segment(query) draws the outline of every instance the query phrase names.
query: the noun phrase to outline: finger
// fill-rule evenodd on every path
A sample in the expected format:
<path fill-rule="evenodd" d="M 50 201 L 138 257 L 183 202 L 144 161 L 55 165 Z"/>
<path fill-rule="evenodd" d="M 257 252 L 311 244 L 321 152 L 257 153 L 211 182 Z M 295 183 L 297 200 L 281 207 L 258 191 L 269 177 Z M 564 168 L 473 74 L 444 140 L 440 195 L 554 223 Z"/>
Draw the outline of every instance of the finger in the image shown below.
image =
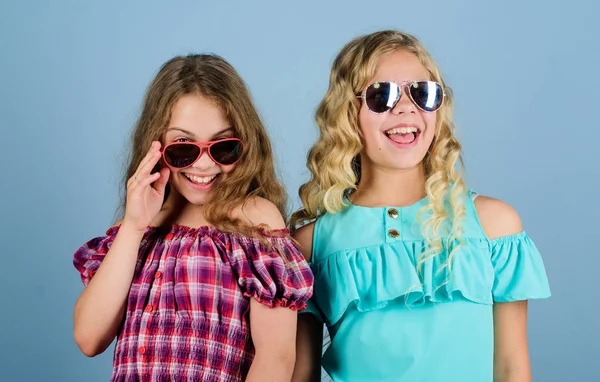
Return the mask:
<path fill-rule="evenodd" d="M 161 153 L 159 149 L 157 148 L 155 152 L 149 153 L 145 159 L 145 162 L 141 164 L 138 168 L 137 172 L 139 173 L 138 177 L 139 179 L 140 175 L 145 176 L 146 174 L 150 174 L 160 159 L 161 157 Z"/>
<path fill-rule="evenodd" d="M 146 187 L 150 185 L 158 179 L 160 178 L 161 174 L 159 172 L 145 176 L 139 181 L 139 185 L 142 187 Z"/>
<path fill-rule="evenodd" d="M 149 161 L 153 160 L 157 153 L 161 153 L 160 152 L 156 147 L 158 143 L 158 147 L 160 147 L 160 143 L 155 141 L 153 141 L 150 148 L 147 153 L 141 161 L 136 170 L 136 175 L 141 173 L 144 171 L 141 171 L 147 164 Z"/>
<path fill-rule="evenodd" d="M 135 175 L 135 173 L 128 179 L 126 187 L 129 189 L 130 188 L 137 183 L 136 173 Z"/>
<path fill-rule="evenodd" d="M 164 167 L 166 168 L 161 169 L 159 173 L 156 173 L 160 175 L 159 177 L 154 183 L 153 187 L 160 193 L 164 193 L 164 191 L 169 179 L 170 171 L 168 167 Z"/>
<path fill-rule="evenodd" d="M 140 183 L 140 177 L 137 173 L 130 177 L 127 183 L 127 188 L 128 192 L 129 192 L 136 188 Z"/>

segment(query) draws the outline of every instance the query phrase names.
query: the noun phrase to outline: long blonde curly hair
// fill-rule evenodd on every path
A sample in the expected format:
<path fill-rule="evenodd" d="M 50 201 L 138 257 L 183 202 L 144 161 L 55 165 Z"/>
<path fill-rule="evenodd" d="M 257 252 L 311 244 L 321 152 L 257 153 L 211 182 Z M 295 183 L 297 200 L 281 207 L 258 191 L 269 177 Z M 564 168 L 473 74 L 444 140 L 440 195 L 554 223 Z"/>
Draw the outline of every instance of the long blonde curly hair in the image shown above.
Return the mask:
<path fill-rule="evenodd" d="M 421 224 L 421 230 L 429 245 L 419 261 L 419 265 L 442 252 L 449 243 L 459 238 L 462 232 L 460 221 L 465 214 L 464 199 L 466 189 L 462 175 L 464 166 L 461 154 L 461 146 L 456 137 L 452 117 L 453 93 L 443 80 L 440 72 L 432 58 L 416 37 L 399 31 L 387 30 L 358 37 L 347 44 L 339 53 L 334 61 L 330 76 L 329 87 L 316 112 L 316 121 L 320 130 L 320 138 L 308 152 L 307 165 L 311 173 L 311 179 L 300 187 L 299 194 L 303 208 L 292 215 L 290 225 L 292 231 L 326 213 L 335 213 L 347 207 L 346 194 L 356 189 L 361 176 L 360 154 L 363 148 L 358 120 L 358 115 L 361 105 L 356 96 L 363 90 L 374 75 L 379 61 L 384 56 L 395 51 L 402 50 L 413 54 L 418 58 L 433 80 L 443 85 L 446 96 L 442 108 L 437 111 L 437 120 L 433 142 L 423 161 L 426 177 L 425 190 L 429 203 L 420 210 L 419 217 L 423 217 L 428 210 L 432 212 Z M 446 265 L 450 264 L 454 251 L 452 251 Z"/>
<path fill-rule="evenodd" d="M 232 209 L 249 201 L 252 196 L 262 197 L 274 203 L 285 218 L 286 214 L 287 193 L 276 175 L 271 143 L 266 130 L 254 105 L 250 94 L 244 82 L 235 69 L 222 57 L 212 54 L 194 54 L 174 57 L 163 65 L 147 90 L 140 116 L 132 133 L 129 154 L 129 163 L 122 180 L 121 204 L 118 213 L 121 218 L 125 209 L 127 180 L 133 175 L 150 147 L 152 141 L 161 140 L 170 120 L 173 106 L 182 96 L 189 94 L 197 94 L 212 100 L 221 110 L 233 127 L 235 137 L 239 138 L 245 143 L 245 149 L 240 161 L 227 179 L 217 184 L 204 208 L 205 219 L 216 228 L 224 232 L 236 232 L 251 236 L 258 236 L 256 227 L 252 227 L 238 219 L 233 219 L 229 213 Z M 165 196 L 165 202 L 169 191 L 168 187 Z M 161 169 L 158 164 L 154 171 Z"/>

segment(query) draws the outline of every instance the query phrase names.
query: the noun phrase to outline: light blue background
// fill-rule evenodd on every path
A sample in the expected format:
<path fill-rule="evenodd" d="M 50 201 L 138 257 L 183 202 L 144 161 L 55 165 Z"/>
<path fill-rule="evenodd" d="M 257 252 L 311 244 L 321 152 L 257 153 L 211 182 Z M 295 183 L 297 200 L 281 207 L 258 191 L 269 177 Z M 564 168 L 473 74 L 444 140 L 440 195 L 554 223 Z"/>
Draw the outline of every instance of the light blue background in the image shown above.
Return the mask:
<path fill-rule="evenodd" d="M 1 178 L 0 375 L 1 381 L 108 381 L 111 372 L 112 348 L 92 360 L 79 353 L 72 336 L 72 308 L 83 287 L 71 261 L 74 250 L 89 238 L 102 234 L 110 226 L 118 200 L 118 183 L 123 170 L 122 157 L 146 87 L 162 63 L 175 55 L 196 52 L 216 52 L 231 62 L 246 80 L 272 136 L 284 181 L 297 208 L 297 188 L 307 177 L 304 155 L 317 136 L 312 114 L 325 91 L 332 59 L 343 44 L 360 34 L 393 26 L 417 35 L 435 58 L 456 95 L 455 118 L 462 142 L 471 187 L 481 193 L 503 199 L 518 209 L 527 230 L 543 253 L 554 297 L 530 304 L 529 336 L 534 382 L 596 381 L 600 351 L 600 309 L 597 276 L 600 266 L 598 247 L 599 129 L 598 117 L 600 53 L 599 4 L 590 1 L 355 1 L 331 2 L 235 1 L 108 2 L 2 0 L 0 7 L 0 74 Z"/>

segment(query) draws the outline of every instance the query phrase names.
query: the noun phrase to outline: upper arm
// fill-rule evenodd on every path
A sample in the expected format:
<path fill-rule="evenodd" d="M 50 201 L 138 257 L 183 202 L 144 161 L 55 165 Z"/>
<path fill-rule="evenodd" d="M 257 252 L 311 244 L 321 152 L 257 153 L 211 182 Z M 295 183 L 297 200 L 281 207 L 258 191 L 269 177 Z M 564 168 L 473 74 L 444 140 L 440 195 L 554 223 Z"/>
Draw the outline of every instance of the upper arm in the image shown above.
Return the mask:
<path fill-rule="evenodd" d="M 494 304 L 494 374 L 497 379 L 503 380 L 509 376 L 518 376 L 523 377 L 518 381 L 530 381 L 530 365 L 528 352 L 527 333 L 527 300 L 510 302 L 498 303 Z"/>
<path fill-rule="evenodd" d="M 500 200 L 484 196 L 478 196 L 474 201 L 478 217 L 486 234 L 489 239 L 493 239 L 505 236 L 516 234 L 522 231 L 523 227 L 518 213 L 507 203 Z"/>
<path fill-rule="evenodd" d="M 251 299 L 250 304 L 250 327 L 252 340 L 257 353 L 262 352 L 270 351 L 274 358 L 280 356 L 284 357 L 288 356 L 293 357 L 295 346 L 297 319 L 297 314 L 294 310 L 283 307 L 276 307 L 272 308 L 260 303 L 256 299 Z"/>
<path fill-rule="evenodd" d="M 324 328 L 321 322 L 311 314 L 305 313 L 298 316 L 296 343 L 296 361 L 292 381 L 296 382 L 317 381 L 321 381 L 321 358 L 323 351 L 323 334 Z"/>
<path fill-rule="evenodd" d="M 512 373 L 529 375 L 529 362 L 527 340 L 527 301 L 511 301 L 513 302 L 494 303 L 494 372 L 497 378 Z M 475 205 L 479 219 L 487 237 L 492 240 L 498 238 L 518 234 L 523 230 L 521 220 L 517 212 L 508 204 L 500 200 L 484 196 L 480 196 L 475 199 Z"/>
<path fill-rule="evenodd" d="M 252 197 L 242 205 L 234 210 L 233 216 L 240 219 L 253 226 L 265 225 L 269 227 L 270 230 L 282 229 L 286 228 L 284 219 L 279 210 L 275 205 L 275 204 L 266 199 L 259 197 Z"/>
<path fill-rule="evenodd" d="M 294 353 L 297 325 L 297 312 L 287 307 L 270 307 L 260 303 L 255 299 L 251 299 L 250 312 L 250 322 L 252 339 L 257 352 L 268 350 L 277 356 L 280 352 L 282 356 L 290 351 Z M 255 226 L 266 225 L 273 230 L 286 228 L 284 220 L 278 209 L 272 202 L 260 197 L 253 197 L 235 211 L 235 216 Z"/>
<path fill-rule="evenodd" d="M 297 327 L 296 348 L 296 362 L 292 381 L 296 382 L 317 381 L 321 381 L 321 365 L 320 361 L 323 349 L 323 323 L 318 320 L 313 314 L 305 313 L 299 315 Z M 314 230 L 314 223 L 310 223 L 298 229 L 293 235 L 294 239 L 298 242 L 299 249 L 309 263 L 312 258 L 312 246 Z"/>

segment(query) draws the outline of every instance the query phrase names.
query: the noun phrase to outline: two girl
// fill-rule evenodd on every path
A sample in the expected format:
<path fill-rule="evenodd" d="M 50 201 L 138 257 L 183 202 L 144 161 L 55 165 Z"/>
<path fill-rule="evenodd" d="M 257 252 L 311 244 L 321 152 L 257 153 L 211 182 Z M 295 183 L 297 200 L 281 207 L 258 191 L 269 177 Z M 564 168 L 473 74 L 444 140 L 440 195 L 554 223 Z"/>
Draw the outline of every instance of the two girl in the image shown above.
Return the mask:
<path fill-rule="evenodd" d="M 133 140 L 133 158 L 127 174 L 127 197 L 123 221 L 77 250 L 74 262 L 87 286 L 75 307 L 75 339 L 86 355 L 100 354 L 117 335 L 113 380 L 288 381 L 319 380 L 322 365 L 334 381 L 522 381 L 531 380 L 526 337 L 527 300 L 551 295 L 540 254 L 522 227 L 518 214 L 505 202 L 470 191 L 463 181 L 461 151 L 452 122 L 452 93 L 429 54 L 414 36 L 396 31 L 381 31 L 354 39 L 341 50 L 333 64 L 329 88 L 315 115 L 322 134 L 307 156 L 312 179 L 299 189 L 303 208 L 292 217 L 293 240 L 284 225 L 284 192 L 274 176 L 270 144 L 242 81 L 228 64 L 215 56 L 178 57 L 165 65 L 151 86 Z M 324 324 L 332 340 L 321 361 Z"/>

